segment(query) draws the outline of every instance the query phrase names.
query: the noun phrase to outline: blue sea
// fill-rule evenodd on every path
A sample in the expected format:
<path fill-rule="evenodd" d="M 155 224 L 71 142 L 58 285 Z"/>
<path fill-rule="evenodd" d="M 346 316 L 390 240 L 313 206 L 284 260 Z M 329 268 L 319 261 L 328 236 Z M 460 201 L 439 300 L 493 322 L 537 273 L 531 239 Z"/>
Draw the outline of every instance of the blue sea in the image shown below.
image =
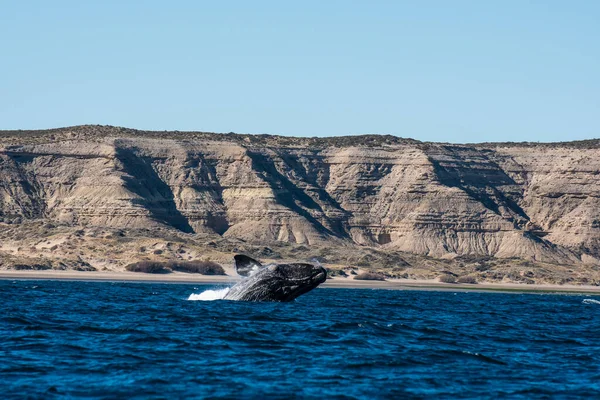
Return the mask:
<path fill-rule="evenodd" d="M 478 398 L 600 398 L 600 302 L 593 297 L 565 295 L 513 294 L 462 292 L 404 291 L 357 289 L 317 289 L 290 303 L 254 303 L 223 301 L 191 301 L 189 296 L 220 287 L 177 284 L 41 281 L 0 281 L 1 306 L 0 331 L 0 392 L 2 398 L 104 398 L 111 399 L 184 398 Z"/>

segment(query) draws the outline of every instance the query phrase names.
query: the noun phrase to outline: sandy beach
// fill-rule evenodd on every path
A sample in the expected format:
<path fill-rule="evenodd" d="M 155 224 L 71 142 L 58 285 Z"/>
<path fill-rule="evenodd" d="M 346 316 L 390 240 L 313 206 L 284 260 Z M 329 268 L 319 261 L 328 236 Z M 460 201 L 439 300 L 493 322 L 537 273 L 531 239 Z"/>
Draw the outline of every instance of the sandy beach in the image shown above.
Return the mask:
<path fill-rule="evenodd" d="M 441 283 L 434 280 L 404 280 L 368 281 L 354 280 L 350 278 L 334 278 L 321 285 L 320 288 L 350 288 L 400 290 L 413 290 L 458 291 L 499 292 L 532 293 L 571 293 L 595 295 L 600 295 L 600 287 L 596 286 L 518 284 L 504 283 L 454 284 Z M 196 283 L 203 284 L 232 284 L 240 279 L 228 275 L 222 276 L 210 276 L 175 272 L 168 274 L 146 274 L 127 272 L 88 272 L 66 271 L 18 271 L 6 270 L 0 272 L 0 279 L 9 280 L 55 280 L 127 282 L 148 282 L 190 284 Z"/>

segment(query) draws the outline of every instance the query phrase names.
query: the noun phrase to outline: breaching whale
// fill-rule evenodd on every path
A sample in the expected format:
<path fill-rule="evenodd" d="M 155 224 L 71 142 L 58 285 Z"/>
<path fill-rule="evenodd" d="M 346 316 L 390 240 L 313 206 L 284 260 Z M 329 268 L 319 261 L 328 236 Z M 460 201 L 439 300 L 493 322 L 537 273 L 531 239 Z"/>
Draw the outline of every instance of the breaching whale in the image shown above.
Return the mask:
<path fill-rule="evenodd" d="M 315 288 L 326 280 L 326 272 L 323 267 L 306 263 L 272 264 L 264 266 L 259 262 L 245 255 L 234 256 L 236 272 L 245 279 L 231 287 L 225 296 L 224 300 L 255 301 L 273 301 L 288 302 Z"/>

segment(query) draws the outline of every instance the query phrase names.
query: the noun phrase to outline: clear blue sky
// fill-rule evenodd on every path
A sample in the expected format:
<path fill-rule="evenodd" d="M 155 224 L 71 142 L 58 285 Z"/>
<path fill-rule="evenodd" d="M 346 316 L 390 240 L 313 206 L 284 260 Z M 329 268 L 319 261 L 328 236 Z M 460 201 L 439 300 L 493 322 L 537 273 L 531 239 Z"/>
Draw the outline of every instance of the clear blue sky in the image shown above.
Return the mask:
<path fill-rule="evenodd" d="M 600 0 L 351 1 L 261 1 L 139 0 L 68 1 L 0 0 L 0 129 L 32 129 L 84 124 L 105 124 L 157 130 L 195 130 L 311 136 L 324 136 L 369 133 L 387 133 L 424 140 L 459 142 L 488 141 L 555 141 L 600 137 Z"/>

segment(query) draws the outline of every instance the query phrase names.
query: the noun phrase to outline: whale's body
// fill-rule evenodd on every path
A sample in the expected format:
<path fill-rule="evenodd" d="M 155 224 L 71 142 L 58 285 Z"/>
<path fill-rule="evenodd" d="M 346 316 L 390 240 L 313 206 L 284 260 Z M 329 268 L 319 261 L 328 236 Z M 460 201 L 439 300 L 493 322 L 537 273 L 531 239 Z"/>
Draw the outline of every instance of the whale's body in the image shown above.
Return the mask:
<path fill-rule="evenodd" d="M 245 278 L 230 289 L 224 298 L 226 300 L 251 301 L 273 301 L 288 302 L 315 288 L 326 280 L 326 272 L 323 267 L 305 263 L 274 264 L 263 266 L 257 261 L 249 257 L 241 255 L 235 255 L 235 261 L 236 271 Z"/>

